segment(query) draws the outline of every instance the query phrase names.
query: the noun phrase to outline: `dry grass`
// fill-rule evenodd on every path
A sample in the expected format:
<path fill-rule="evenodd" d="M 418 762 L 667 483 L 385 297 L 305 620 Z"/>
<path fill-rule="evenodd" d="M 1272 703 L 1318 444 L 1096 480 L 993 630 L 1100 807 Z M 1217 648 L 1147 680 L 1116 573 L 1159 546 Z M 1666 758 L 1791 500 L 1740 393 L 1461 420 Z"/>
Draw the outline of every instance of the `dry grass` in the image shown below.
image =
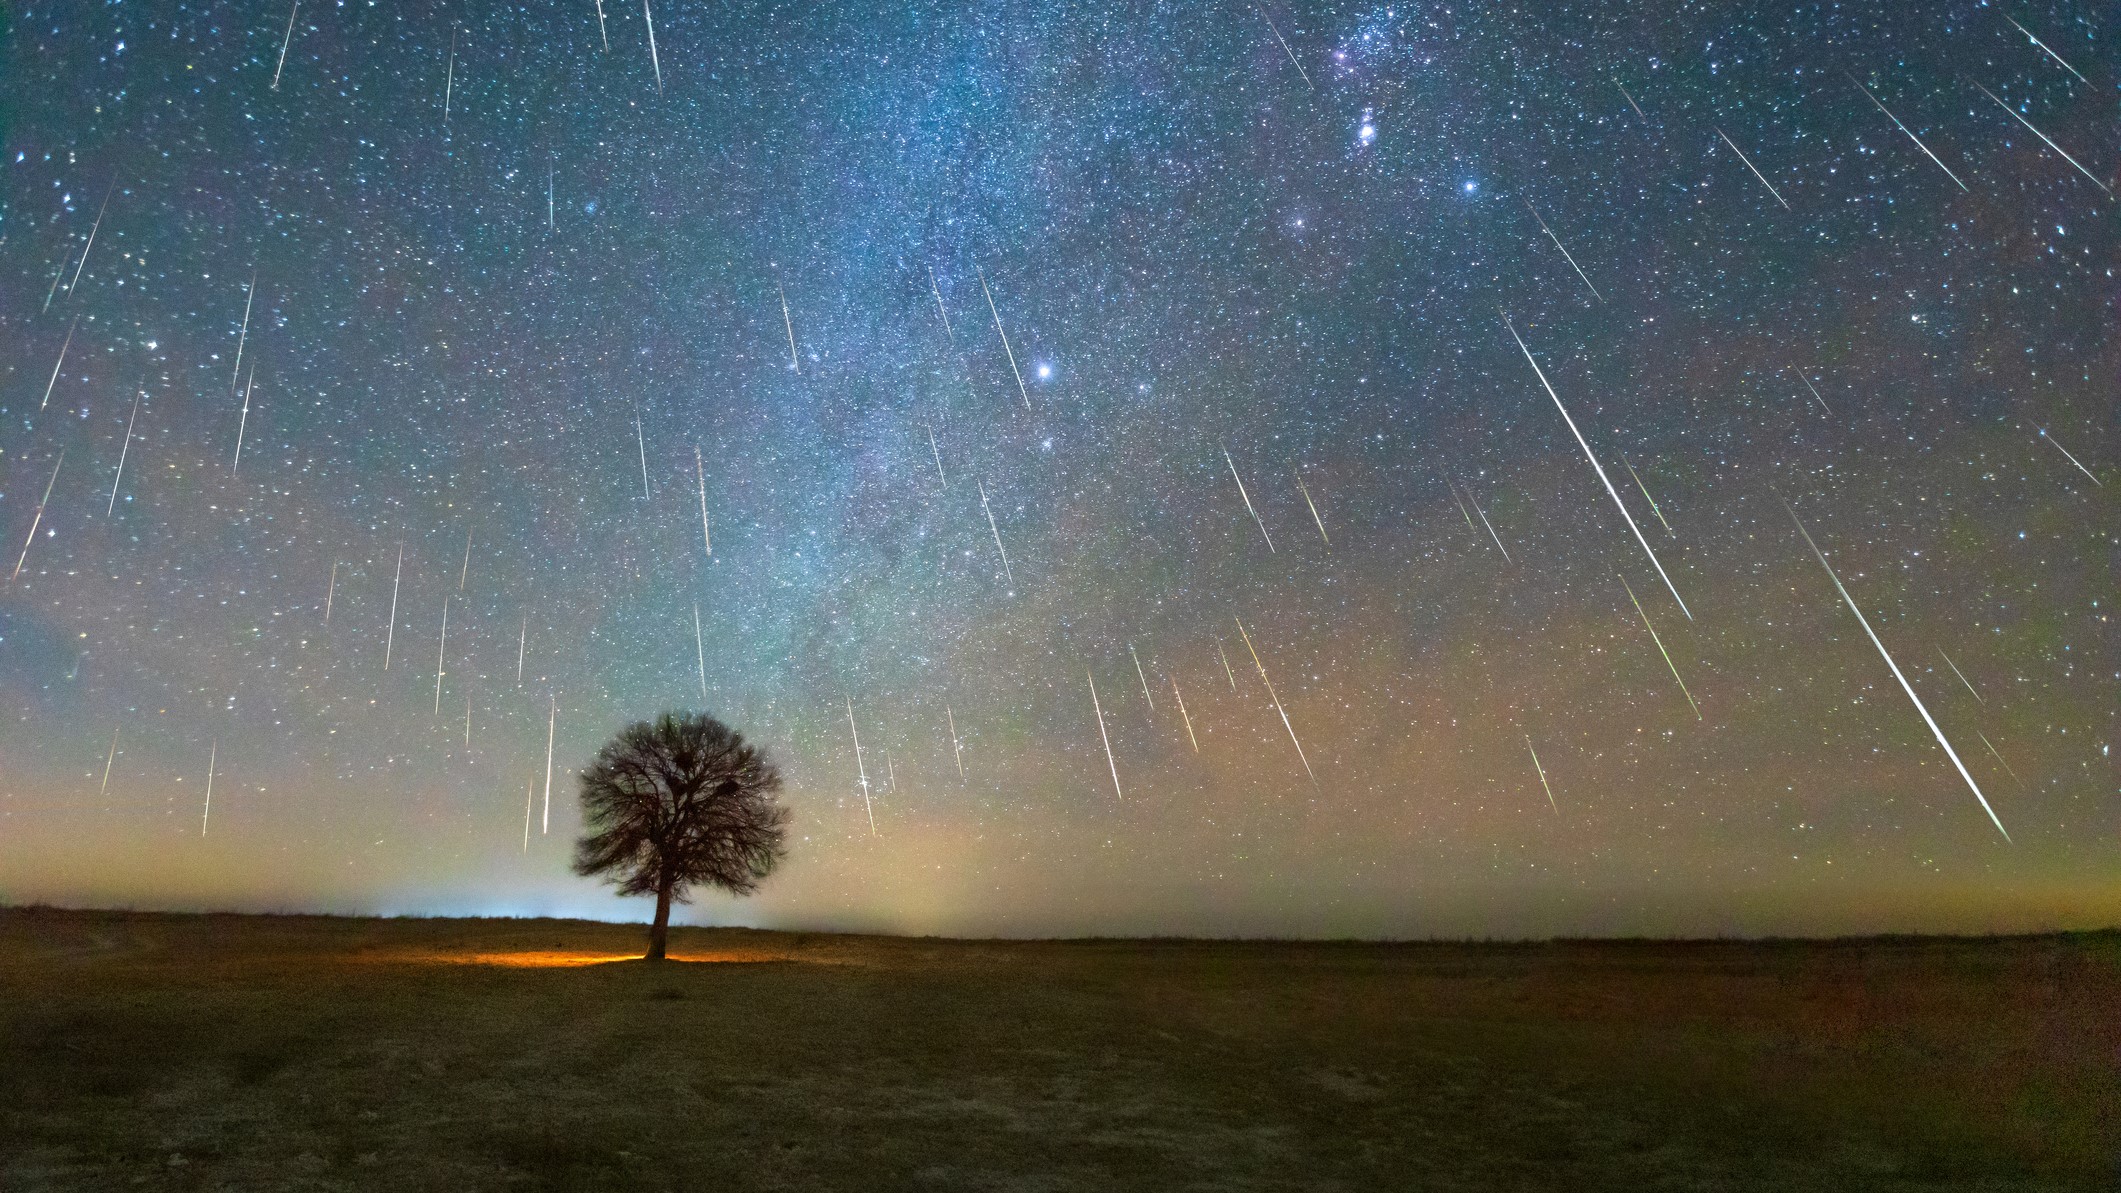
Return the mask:
<path fill-rule="evenodd" d="M 401 921 L 0 911 L 0 1189 L 53 1189 L 894 1189 L 2110 1189 L 2121 1183 L 2121 935 L 1806 943 L 1375 945 L 1148 942 L 994 943 L 676 930 L 671 965 L 612 960 L 639 946 L 638 929 L 555 921 Z"/>

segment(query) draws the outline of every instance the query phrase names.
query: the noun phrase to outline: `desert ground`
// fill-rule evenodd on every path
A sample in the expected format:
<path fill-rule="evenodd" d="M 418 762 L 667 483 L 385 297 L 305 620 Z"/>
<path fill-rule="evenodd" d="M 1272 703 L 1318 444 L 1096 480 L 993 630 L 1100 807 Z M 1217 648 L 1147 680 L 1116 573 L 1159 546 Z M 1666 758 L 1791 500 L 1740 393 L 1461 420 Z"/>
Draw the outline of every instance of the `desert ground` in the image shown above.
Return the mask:
<path fill-rule="evenodd" d="M 0 910 L 0 1189 L 280 1190 L 1295 1189 L 2115 1189 L 2121 1177 L 2121 933 L 1812 942 L 1290 943 L 1158 941 L 992 942 L 676 929 L 669 963 L 639 962 L 639 928 L 569 921 L 209 916 Z"/>

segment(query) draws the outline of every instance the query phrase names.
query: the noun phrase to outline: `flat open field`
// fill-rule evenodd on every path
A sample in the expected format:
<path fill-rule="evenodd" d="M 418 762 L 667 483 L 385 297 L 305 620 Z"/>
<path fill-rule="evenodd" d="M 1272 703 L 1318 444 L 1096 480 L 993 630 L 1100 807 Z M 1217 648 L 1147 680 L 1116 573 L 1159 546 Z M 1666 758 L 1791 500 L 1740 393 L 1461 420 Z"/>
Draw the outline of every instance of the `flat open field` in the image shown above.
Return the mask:
<path fill-rule="evenodd" d="M 2121 1182 L 2121 934 L 1796 943 L 1319 944 L 1166 942 L 999 943 L 677 929 L 665 965 L 607 959 L 639 948 L 640 930 L 591 923 L 194 916 L 0 911 L 0 1189 L 54 1189 L 960 1189 L 2111 1189 Z"/>

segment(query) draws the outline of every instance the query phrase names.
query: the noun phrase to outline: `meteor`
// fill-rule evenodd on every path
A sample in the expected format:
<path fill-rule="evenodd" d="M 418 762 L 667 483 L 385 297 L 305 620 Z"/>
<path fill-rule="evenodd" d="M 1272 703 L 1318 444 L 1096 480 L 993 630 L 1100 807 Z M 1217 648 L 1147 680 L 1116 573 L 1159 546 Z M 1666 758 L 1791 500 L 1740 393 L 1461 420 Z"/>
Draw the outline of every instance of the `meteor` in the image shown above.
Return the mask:
<path fill-rule="evenodd" d="M 1094 684 L 1094 676 L 1086 669 L 1086 675 L 1093 701 L 1093 707 L 1106 754 L 1117 798 L 1123 802 L 1124 798 L 1116 768 L 1116 760 L 1113 755 Z"/>
<path fill-rule="evenodd" d="M 434 693 L 434 715 L 439 716 L 439 702 L 444 672 L 444 661 L 446 657 L 446 636 L 450 594 L 445 594 L 445 600 L 442 612 L 440 635 L 438 642 L 438 659 Z"/>
<path fill-rule="evenodd" d="M 554 741 L 556 730 L 556 697 L 549 695 L 548 746 L 545 764 L 544 797 L 541 828 L 541 834 L 549 834 L 549 827 Z"/>
<path fill-rule="evenodd" d="M 1010 567 L 987 496 L 984 491 L 983 482 L 975 481 L 979 491 L 982 508 L 990 524 L 990 530 L 992 534 L 1005 571 L 1005 577 L 1010 585 L 1013 586 L 1013 574 Z"/>
<path fill-rule="evenodd" d="M 606 25 L 606 16 L 602 6 L 601 0 L 595 0 L 595 9 L 599 23 L 600 35 L 602 39 L 604 52 L 609 52 L 608 33 Z"/>
<path fill-rule="evenodd" d="M 1474 529 L 1472 518 L 1466 507 L 1455 482 L 1446 474 L 1447 485 L 1456 503 L 1469 530 Z"/>
<path fill-rule="evenodd" d="M 2022 780 L 2016 774 L 2006 761 L 1981 731 L 1977 730 L 1977 734 L 1983 741 L 1985 745 L 2010 777 L 2023 789 L 2024 785 Z"/>
<path fill-rule="evenodd" d="M 2112 191 L 2080 163 L 2012 108 L 1979 82 L 1974 85 L 2022 125 L 2031 131 L 2073 167 L 2111 198 Z"/>
<path fill-rule="evenodd" d="M 935 298 L 938 312 L 946 332 L 946 337 L 954 346 L 954 332 L 950 323 L 933 267 L 929 268 L 931 280 L 931 290 Z"/>
<path fill-rule="evenodd" d="M 128 421 L 128 426 L 125 438 L 121 445 L 121 456 L 114 476 L 113 487 L 107 504 L 106 519 L 112 517 L 114 513 L 115 500 L 122 478 L 123 470 L 129 451 L 129 447 L 137 417 L 142 395 L 136 390 L 134 407 Z"/>
<path fill-rule="evenodd" d="M 1659 561 L 1601 465 L 1527 347 L 1506 316 L 1506 326 L 1557 408 L 1636 538 L 1688 619 L 1692 620 L 1691 613 Z"/>
<path fill-rule="evenodd" d="M 1553 809 L 1558 812 L 1558 805 L 1555 800 L 1545 772 L 1538 758 L 1529 736 L 1525 734 L 1525 741 L 1543 787 Z"/>
<path fill-rule="evenodd" d="M 695 624 L 696 657 L 698 668 L 699 681 L 703 704 L 707 701 L 707 689 L 704 672 L 704 648 L 700 617 L 696 600 L 693 604 L 693 616 Z"/>
<path fill-rule="evenodd" d="M 548 233 L 556 231 L 556 223 L 554 187 L 554 169 L 549 164 L 548 169 Z"/>
<path fill-rule="evenodd" d="M 1910 130 L 1888 109 L 1882 103 L 1874 93 L 1851 73 L 1843 71 L 1852 83 L 1859 87 L 1874 104 L 1883 113 L 1927 156 L 1944 171 L 1963 192 L 1968 190 L 1963 181 L 1954 173 Z"/>
<path fill-rule="evenodd" d="M 340 565 L 338 561 L 334 560 L 328 580 L 327 599 L 324 609 L 323 625 L 328 626 L 335 594 L 336 571 Z"/>
<path fill-rule="evenodd" d="M 468 577 L 468 565 L 471 552 L 473 530 L 467 526 L 466 545 L 460 572 L 460 582 L 459 593 L 464 593 Z"/>
<path fill-rule="evenodd" d="M 45 394 L 39 408 L 40 413 L 45 410 L 62 369 L 63 365 L 80 318 L 78 313 L 70 326 L 51 374 Z"/>
<path fill-rule="evenodd" d="M 255 295 L 256 270 L 247 289 L 246 305 L 241 327 L 239 331 L 239 342 L 235 357 L 235 366 L 232 371 L 231 388 L 232 394 L 241 374 L 241 359 L 247 336 L 247 326 Z"/>
<path fill-rule="evenodd" d="M 1315 86 L 1287 43 L 1264 9 L 1255 5 L 1275 38 L 1309 89 L 1316 91 Z"/>
<path fill-rule="evenodd" d="M 534 778 L 526 781 L 526 801 L 522 847 L 522 852 L 527 855 L 527 849 L 530 832 L 531 817 L 536 788 L 536 782 Z"/>
<path fill-rule="evenodd" d="M 2078 71 L 2036 36 L 2007 14 L 1999 14 L 2004 16 L 2018 31 L 2026 36 L 2031 42 L 2082 82 L 2089 82 Z"/>
<path fill-rule="evenodd" d="M 207 835 L 211 804 L 211 796 L 217 758 L 217 738 L 211 740 L 204 806 L 202 810 L 202 823 L 201 834 L 202 838 Z"/>
<path fill-rule="evenodd" d="M 871 784 L 866 775 L 866 771 L 850 698 L 847 698 L 848 717 L 858 770 L 858 783 L 863 795 L 866 812 L 873 837 L 878 835 L 874 821 L 872 800 L 870 796 Z"/>
<path fill-rule="evenodd" d="M 1473 510 L 1480 518 L 1498 549 L 1502 554 L 1507 563 L 1514 563 L 1485 513 L 1468 489 L 1465 494 L 1471 502 Z"/>
<path fill-rule="evenodd" d="M 1305 500 L 1329 554 L 1331 545 L 1318 510 L 1310 495 L 1300 472 L 1296 476 L 1298 487 Z"/>
<path fill-rule="evenodd" d="M 453 93 L 453 81 L 454 49 L 457 37 L 457 31 L 453 28 L 445 85 L 445 91 L 444 120 L 447 121 L 450 113 L 450 106 Z"/>
<path fill-rule="evenodd" d="M 235 447 L 231 470 L 233 475 L 239 470 L 241 450 L 247 425 L 247 418 L 254 381 L 255 363 L 244 386 L 242 411 L 239 421 L 239 432 Z"/>
<path fill-rule="evenodd" d="M 1795 513 L 1785 500 L 1784 505 L 1815 557 L 1827 572 L 1841 598 L 1854 615 L 1908 697 L 1998 830 L 2009 843 L 2010 838 L 1996 814 L 1953 748 L 1875 632 Z"/>
<path fill-rule="evenodd" d="M 1978 702 L 1985 704 L 1985 701 L 1974 688 L 1972 684 L 1945 652 L 1940 647 L 1939 652 L 1955 675 L 1961 679 L 1962 683 Z"/>
<path fill-rule="evenodd" d="M 1184 704 L 1177 680 L 1174 675 L 1172 682 L 1176 702 L 1189 737 L 1194 753 L 1199 754 L 1199 747 L 1189 715 Z"/>
<path fill-rule="evenodd" d="M 1622 454 L 1620 458 L 1655 515 L 1671 536 L 1676 537 L 1676 533 L 1665 518 L 1658 504 L 1648 490 L 1637 472 Z"/>
<path fill-rule="evenodd" d="M 1237 689 L 1234 678 L 1234 672 L 1229 663 L 1222 639 L 1217 638 L 1218 653 L 1225 671 L 1230 687 L 1234 693 Z"/>
<path fill-rule="evenodd" d="M 1003 344 L 1027 412 L 1031 410 L 1028 393 L 1008 340 L 982 269 L 977 272 L 998 334 Z"/>
<path fill-rule="evenodd" d="M 1818 401 L 1827 416 L 1831 417 L 1831 410 L 1808 377 L 1804 372 L 1796 370 L 1796 374 L 1805 385 L 1813 398 Z"/>
<path fill-rule="evenodd" d="M 523 615 L 519 630 L 518 684 L 520 688 L 523 678 L 525 654 L 527 646 L 527 613 Z"/>
<path fill-rule="evenodd" d="M 115 751 L 118 740 L 118 730 L 114 728 L 113 736 L 102 779 L 101 794 L 107 795 L 109 780 L 115 756 Z"/>
<path fill-rule="evenodd" d="M 1543 231 L 1555 245 L 1593 295 L 1594 299 L 1602 302 L 1602 297 L 1566 248 L 1528 200 L 1525 204 Z"/>
<path fill-rule="evenodd" d="M 106 195 L 99 209 L 98 215 L 92 225 L 91 232 L 85 245 L 74 276 L 68 283 L 67 289 L 70 295 L 78 282 L 92 247 L 115 185 L 115 178 L 106 190 Z"/>
<path fill-rule="evenodd" d="M 1640 118 L 1647 120 L 1646 115 L 1636 102 L 1634 98 L 1616 78 L 1615 84 L 1632 108 Z"/>
<path fill-rule="evenodd" d="M 32 525 L 15 569 L 10 578 L 11 582 L 18 577 L 39 526 L 57 476 L 65 454 L 62 448 L 55 465 L 53 472 L 36 510 Z"/>
<path fill-rule="evenodd" d="M 1153 711 L 1154 707 L 1153 698 L 1143 669 L 1134 646 L 1130 643 L 1128 649 L 1138 674 L 1148 708 Z"/>
<path fill-rule="evenodd" d="M 637 444 L 639 455 L 644 501 L 650 500 L 648 473 L 645 457 L 645 439 L 640 412 L 637 405 L 636 416 Z"/>
<path fill-rule="evenodd" d="M 707 511 L 703 459 L 697 443 L 695 449 L 696 471 L 698 483 L 698 495 L 703 537 L 703 547 L 705 554 L 711 558 L 711 536 Z"/>
<path fill-rule="evenodd" d="M 289 19 L 283 39 L 283 45 L 279 55 L 274 77 L 269 89 L 277 91 L 291 39 L 297 11 L 299 7 L 299 0 L 295 0 L 291 6 Z"/>
<path fill-rule="evenodd" d="M 785 293 L 785 285 L 777 282 L 780 298 L 780 303 L 784 319 L 784 326 L 788 339 L 791 362 L 791 371 L 800 376 L 800 367 L 798 362 L 796 341 L 792 329 L 792 319 Z"/>
<path fill-rule="evenodd" d="M 2051 437 L 2045 428 L 2037 428 L 2040 438 L 2055 446 L 2057 450 L 2062 452 L 2069 461 L 2097 485 L 2103 488 L 2103 483 L 2071 453 L 2057 441 Z"/>
<path fill-rule="evenodd" d="M 70 243 L 63 256 L 54 277 L 45 302 L 39 313 L 48 313 L 49 308 L 58 291 L 61 281 L 65 276 L 65 267 L 72 259 Z"/>
<path fill-rule="evenodd" d="M 1704 719 L 1702 714 L 1679 674 L 1673 661 L 1624 576 L 1620 576 L 1621 581 L 1642 621 L 1667 664 L 1675 680 L 1698 720 Z"/>
<path fill-rule="evenodd" d="M 932 425 L 927 425 L 927 434 L 930 442 L 932 454 L 938 475 L 940 485 L 946 492 L 947 488 L 947 482 Z"/>
<path fill-rule="evenodd" d="M 954 759 L 961 781 L 965 778 L 965 774 L 962 762 L 962 752 L 961 745 L 954 726 L 954 711 L 946 704 L 946 718 L 949 728 L 953 750 Z"/>
<path fill-rule="evenodd" d="M 1732 150 L 1786 211 L 1791 209 L 1779 193 L 1750 160 L 1721 129 L 1717 127 L 1716 132 Z"/>
<path fill-rule="evenodd" d="M 644 0 L 644 17 L 646 24 L 648 43 L 651 53 L 651 59 L 654 70 L 658 94 L 662 94 L 663 86 L 653 29 L 652 13 L 649 7 L 648 0 Z"/>
<path fill-rule="evenodd" d="M 1273 703 L 1289 734 L 1308 776 L 1316 783 L 1316 778 L 1297 738 L 1285 710 L 1273 688 L 1263 665 L 1241 622 L 1234 618 L 1238 627 Z"/>
<path fill-rule="evenodd" d="M 1267 531 L 1262 520 L 1251 502 L 1226 446 L 1223 446 L 1222 451 L 1247 510 L 1254 518 L 1272 554 L 1275 550 L 1272 543 L 1271 536 Z"/>
<path fill-rule="evenodd" d="M 386 656 L 383 668 L 386 672 L 389 668 L 394 642 L 395 611 L 397 606 L 402 576 L 402 568 L 404 545 L 401 540 L 393 585 L 393 593 L 386 639 Z"/>

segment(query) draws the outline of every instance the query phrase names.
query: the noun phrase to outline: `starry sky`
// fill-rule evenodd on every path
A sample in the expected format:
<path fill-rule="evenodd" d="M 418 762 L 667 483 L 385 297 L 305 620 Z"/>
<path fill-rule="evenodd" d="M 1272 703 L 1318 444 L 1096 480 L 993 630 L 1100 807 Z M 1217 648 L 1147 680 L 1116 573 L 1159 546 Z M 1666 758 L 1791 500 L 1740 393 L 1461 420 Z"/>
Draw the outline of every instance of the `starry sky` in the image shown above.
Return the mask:
<path fill-rule="evenodd" d="M 0 547 L 0 900 L 151 907 L 642 917 L 647 911 L 569 874 L 574 772 L 618 726 L 666 708 L 708 708 L 766 746 L 787 773 L 791 858 L 753 900 L 699 899 L 695 922 L 975 934 L 1173 933 L 1404 936 L 2024 929 L 2121 921 L 2114 630 L 2118 424 L 2115 32 L 2086 4 L 1404 5 L 561 3 L 65 3 L 13 7 L 0 100 Z"/>

